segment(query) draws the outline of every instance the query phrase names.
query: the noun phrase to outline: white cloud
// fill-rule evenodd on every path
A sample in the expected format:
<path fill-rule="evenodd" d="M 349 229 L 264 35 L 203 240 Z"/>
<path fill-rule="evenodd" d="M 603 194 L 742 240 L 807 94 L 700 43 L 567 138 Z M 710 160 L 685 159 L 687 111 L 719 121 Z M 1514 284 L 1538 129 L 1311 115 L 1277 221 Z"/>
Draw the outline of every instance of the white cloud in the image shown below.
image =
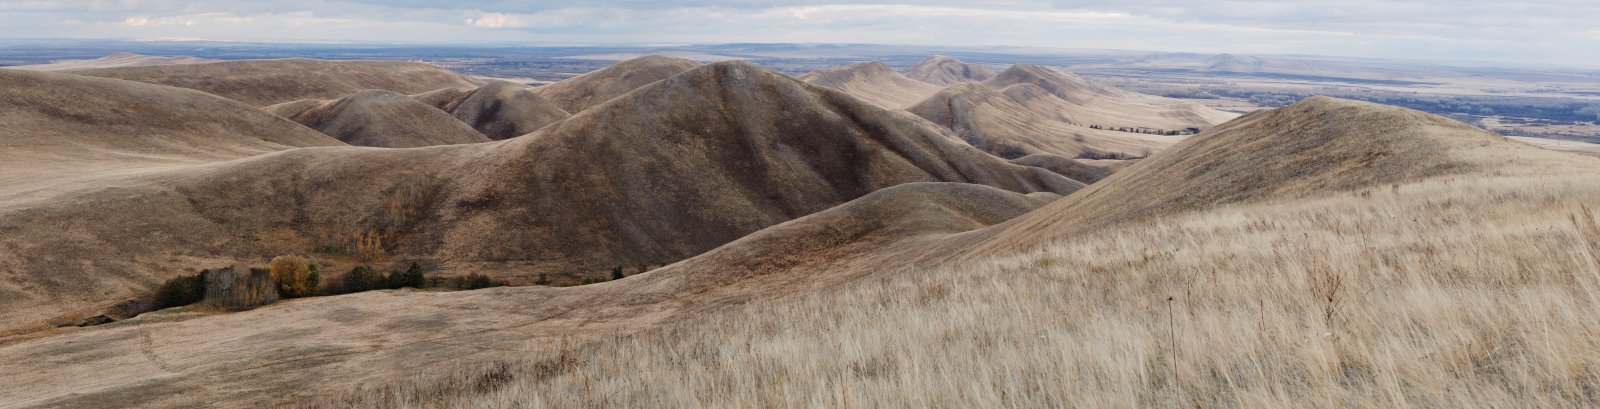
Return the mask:
<path fill-rule="evenodd" d="M 502 13 L 488 13 L 476 18 L 470 18 L 466 20 L 466 24 L 474 27 L 491 28 L 510 28 L 521 27 L 522 23 L 516 21 L 509 15 Z"/>

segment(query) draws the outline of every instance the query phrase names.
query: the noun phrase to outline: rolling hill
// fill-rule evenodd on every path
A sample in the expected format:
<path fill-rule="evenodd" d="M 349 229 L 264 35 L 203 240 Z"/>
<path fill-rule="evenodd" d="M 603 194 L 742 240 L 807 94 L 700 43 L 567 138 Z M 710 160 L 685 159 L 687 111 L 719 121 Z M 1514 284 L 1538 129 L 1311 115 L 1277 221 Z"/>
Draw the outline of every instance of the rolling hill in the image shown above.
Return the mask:
<path fill-rule="evenodd" d="M 1177 100 L 1125 91 L 1060 71 L 1027 63 L 1018 63 L 983 83 L 989 87 L 1001 91 L 1041 115 L 1064 115 L 1061 120 L 1081 126 L 1097 126 L 1110 129 L 1127 128 L 1170 131 L 1194 128 L 1203 130 L 1231 119 L 1236 115 Z M 1016 89 L 1009 89 L 1014 86 L 1022 86 Z"/>
<path fill-rule="evenodd" d="M 873 61 L 844 66 L 817 70 L 799 77 L 801 81 L 817 86 L 837 90 L 886 109 L 902 109 L 938 93 L 940 87 L 935 85 L 911 79 L 895 71 L 881 62 Z"/>
<path fill-rule="evenodd" d="M 262 109 L 274 114 L 285 117 L 351 145 L 394 148 L 405 148 L 440 145 L 486 142 L 491 140 L 449 114 L 401 93 L 378 90 L 365 90 L 337 100 L 303 100 L 274 105 Z"/>
<path fill-rule="evenodd" d="M 1054 120 L 1018 103 L 1007 95 L 983 85 L 967 83 L 953 86 L 907 109 L 907 111 L 950 129 L 970 144 L 993 154 L 1010 159 L 1035 154 L 1051 154 L 1074 158 L 1087 155 L 1097 157 L 1118 155 L 1123 156 L 1143 155 L 1176 142 L 1179 138 L 1173 137 L 1094 129 Z M 1070 111 L 1059 111 L 1060 115 L 1070 115 Z"/>
<path fill-rule="evenodd" d="M 955 58 L 940 55 L 931 57 L 907 69 L 903 75 L 909 78 L 937 85 L 948 86 L 968 82 L 983 82 L 993 77 L 997 74 L 988 67 L 977 64 L 970 64 Z"/>
<path fill-rule="evenodd" d="M 447 88 L 412 96 L 423 102 L 450 113 L 492 140 L 502 140 L 530 133 L 550 124 L 568 118 L 570 114 L 524 85 L 496 80 L 475 89 L 459 88 Z"/>
<path fill-rule="evenodd" d="M 536 88 L 535 92 L 567 112 L 576 113 L 605 102 L 641 87 L 673 76 L 700 65 L 695 61 L 681 58 L 660 56 L 645 56 L 624 61 L 587 73 Z"/>

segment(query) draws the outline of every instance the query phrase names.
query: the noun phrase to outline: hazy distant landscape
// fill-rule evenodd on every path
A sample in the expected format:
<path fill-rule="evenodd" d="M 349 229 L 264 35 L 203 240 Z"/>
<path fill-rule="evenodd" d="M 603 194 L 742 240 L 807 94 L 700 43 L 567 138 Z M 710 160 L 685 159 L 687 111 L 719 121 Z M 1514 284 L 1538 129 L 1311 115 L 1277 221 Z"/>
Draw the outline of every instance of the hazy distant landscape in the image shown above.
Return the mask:
<path fill-rule="evenodd" d="M 1600 407 L 1600 83 L 1592 21 L 1600 6 L 1555 1 L 1434 3 L 1140 2 L 587 2 L 583 3 L 298 1 L 0 2 L 0 386 L 0 408 L 987 408 L 1317 408 Z"/>
<path fill-rule="evenodd" d="M 46 41 L 15 40 L 0 51 L 0 65 L 15 65 L 97 58 L 115 52 L 222 59 L 250 59 L 291 57 L 425 61 L 480 77 L 501 78 L 534 85 L 559 81 L 633 56 L 672 55 L 706 62 L 731 59 L 747 60 L 795 76 L 820 68 L 864 61 L 881 61 L 897 70 L 907 68 L 931 54 L 947 55 L 1000 69 L 1015 61 L 1026 61 L 1067 70 L 1129 90 L 1184 99 L 1235 112 L 1284 106 L 1314 94 L 1401 106 L 1446 116 L 1506 135 L 1600 142 L 1600 70 L 1531 65 L 1522 67 L 1461 62 L 1456 63 L 1307 56 L 1246 55 L 1079 50 L 1057 50 L 829 44 L 741 44 L 661 47 L 615 46 L 528 47 L 524 46 L 474 47 L 285 44 Z"/>

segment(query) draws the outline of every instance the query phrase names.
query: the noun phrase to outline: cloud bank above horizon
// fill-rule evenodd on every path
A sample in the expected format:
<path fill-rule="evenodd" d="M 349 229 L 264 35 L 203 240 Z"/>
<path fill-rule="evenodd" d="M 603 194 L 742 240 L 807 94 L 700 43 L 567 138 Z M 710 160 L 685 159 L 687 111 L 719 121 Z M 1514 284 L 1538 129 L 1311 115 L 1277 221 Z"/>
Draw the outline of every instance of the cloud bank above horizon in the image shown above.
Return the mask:
<path fill-rule="evenodd" d="M 673 1 L 611 0 L 576 2 L 469 0 L 444 2 L 416 0 L 248 0 L 223 2 L 172 0 L 0 0 L 0 38 L 188 39 L 277 42 L 375 42 L 467 44 L 522 43 L 539 44 L 862 43 L 953 46 L 1009 46 L 1167 51 L 1340 55 L 1344 56 L 1526 62 L 1566 65 L 1600 64 L 1600 2 L 1569 0 L 1511 2 L 1484 0 L 1311 0 L 1303 1 L 1213 0 L 1173 1 L 1137 0 L 854 1 L 685 0 Z"/>

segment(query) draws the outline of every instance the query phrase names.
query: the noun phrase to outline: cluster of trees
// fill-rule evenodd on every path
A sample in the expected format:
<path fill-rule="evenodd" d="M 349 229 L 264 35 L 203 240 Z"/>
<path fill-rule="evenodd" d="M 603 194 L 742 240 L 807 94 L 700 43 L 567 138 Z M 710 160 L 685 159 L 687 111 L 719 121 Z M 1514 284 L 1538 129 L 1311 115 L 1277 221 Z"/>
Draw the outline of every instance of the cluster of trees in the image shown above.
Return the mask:
<path fill-rule="evenodd" d="M 1199 128 L 1187 128 L 1183 130 L 1165 130 L 1137 127 L 1107 127 L 1099 125 L 1090 125 L 1090 129 L 1105 130 L 1109 130 L 1121 132 L 1160 135 L 1168 136 L 1189 135 L 1199 133 Z"/>
<path fill-rule="evenodd" d="M 427 281 L 419 263 L 413 262 L 406 270 L 395 270 L 385 274 L 366 264 L 359 264 L 353 267 L 343 278 L 342 282 L 330 289 L 332 294 L 342 294 L 382 289 L 417 288 L 426 287 Z"/>
<path fill-rule="evenodd" d="M 472 274 L 441 280 L 436 277 L 429 281 L 420 263 L 413 262 L 404 270 L 394 270 L 386 274 L 367 264 L 358 264 L 340 279 L 323 286 L 321 265 L 316 259 L 302 256 L 280 256 L 272 259 L 266 269 L 251 269 L 252 273 L 268 273 L 279 298 L 293 298 L 323 295 L 333 295 L 387 289 L 436 287 L 463 290 L 477 289 L 509 285 L 504 281 L 497 281 L 484 274 Z M 181 276 L 169 280 L 157 288 L 155 294 L 155 309 L 161 309 L 195 304 L 205 299 L 208 276 L 213 274 L 210 270 L 202 270 L 199 274 Z"/>
<path fill-rule="evenodd" d="M 1150 156 L 1152 153 L 1148 148 L 1141 151 L 1141 155 L 1133 155 L 1121 152 L 1085 151 L 1076 156 L 1076 159 L 1102 160 L 1101 159 L 1119 160 L 1142 159 Z"/>

